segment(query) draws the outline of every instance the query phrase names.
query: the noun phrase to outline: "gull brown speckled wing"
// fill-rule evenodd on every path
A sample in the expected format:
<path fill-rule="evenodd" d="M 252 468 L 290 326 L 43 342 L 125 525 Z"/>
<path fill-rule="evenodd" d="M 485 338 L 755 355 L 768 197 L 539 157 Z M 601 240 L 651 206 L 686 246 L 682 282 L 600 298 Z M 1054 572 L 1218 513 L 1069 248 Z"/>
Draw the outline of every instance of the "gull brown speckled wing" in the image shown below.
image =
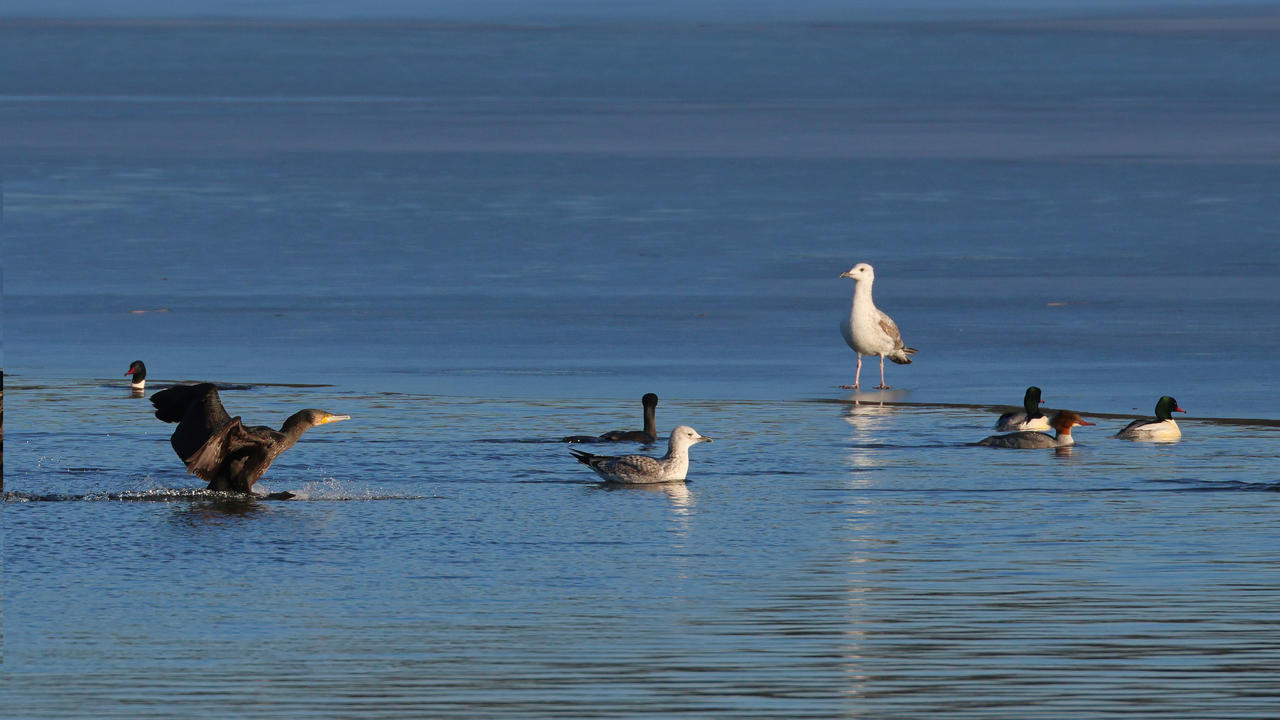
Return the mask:
<path fill-rule="evenodd" d="M 894 321 L 888 316 L 880 311 L 878 322 L 880 328 L 892 341 L 895 350 L 899 350 L 904 348 L 904 346 L 899 329 Z"/>

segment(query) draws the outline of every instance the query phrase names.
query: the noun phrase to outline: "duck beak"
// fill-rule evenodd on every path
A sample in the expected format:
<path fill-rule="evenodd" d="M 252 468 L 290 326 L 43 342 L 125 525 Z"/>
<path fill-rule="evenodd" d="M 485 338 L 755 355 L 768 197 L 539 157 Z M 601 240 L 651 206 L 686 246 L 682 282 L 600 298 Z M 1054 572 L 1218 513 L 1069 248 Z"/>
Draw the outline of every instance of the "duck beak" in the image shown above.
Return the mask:
<path fill-rule="evenodd" d="M 1178 406 L 1179 407 L 1175 407 L 1174 411 L 1176 412 L 1180 412 L 1185 414 L 1187 411 Z"/>
<path fill-rule="evenodd" d="M 1082 426 L 1093 426 L 1097 424 L 1089 422 L 1082 420 L 1078 423 Z"/>
<path fill-rule="evenodd" d="M 124 375 L 126 376 L 133 375 L 136 371 L 133 369 L 128 369 Z"/>
<path fill-rule="evenodd" d="M 330 414 L 325 416 L 321 422 L 321 424 L 326 424 L 339 421 L 349 420 L 351 416 L 347 415 L 340 415 Z"/>

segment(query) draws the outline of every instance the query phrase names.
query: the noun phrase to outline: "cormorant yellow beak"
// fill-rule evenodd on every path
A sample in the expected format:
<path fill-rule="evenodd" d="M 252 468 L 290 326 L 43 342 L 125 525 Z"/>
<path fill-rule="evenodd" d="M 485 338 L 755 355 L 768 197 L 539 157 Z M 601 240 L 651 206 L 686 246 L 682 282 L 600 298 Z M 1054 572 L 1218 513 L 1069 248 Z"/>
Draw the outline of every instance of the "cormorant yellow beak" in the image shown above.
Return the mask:
<path fill-rule="evenodd" d="M 349 415 L 326 414 L 321 421 L 320 424 L 326 424 L 339 421 L 347 420 L 351 419 Z"/>

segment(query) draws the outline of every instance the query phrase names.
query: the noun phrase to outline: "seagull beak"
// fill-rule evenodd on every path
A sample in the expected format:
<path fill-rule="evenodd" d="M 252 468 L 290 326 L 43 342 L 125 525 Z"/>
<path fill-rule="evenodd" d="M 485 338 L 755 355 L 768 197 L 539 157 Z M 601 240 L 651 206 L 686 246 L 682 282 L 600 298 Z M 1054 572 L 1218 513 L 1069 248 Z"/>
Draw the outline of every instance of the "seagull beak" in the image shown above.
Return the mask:
<path fill-rule="evenodd" d="M 698 438 L 698 442 L 712 442 L 713 438 L 706 436 L 701 436 Z"/>
<path fill-rule="evenodd" d="M 321 422 L 321 424 L 326 424 L 339 421 L 349 420 L 351 416 L 347 415 L 340 415 L 330 414 L 325 416 Z"/>
<path fill-rule="evenodd" d="M 852 276 L 849 271 L 845 271 L 838 276 L 840 278 L 851 278 Z"/>

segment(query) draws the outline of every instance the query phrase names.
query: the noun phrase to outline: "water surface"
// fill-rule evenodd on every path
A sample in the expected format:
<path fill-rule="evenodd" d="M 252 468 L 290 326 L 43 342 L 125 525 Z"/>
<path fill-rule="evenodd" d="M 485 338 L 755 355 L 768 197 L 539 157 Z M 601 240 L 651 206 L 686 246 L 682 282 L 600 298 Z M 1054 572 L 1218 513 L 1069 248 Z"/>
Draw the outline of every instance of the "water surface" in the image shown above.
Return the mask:
<path fill-rule="evenodd" d="M 544 26 L 333 23 L 0 23 L 0 160 L 4 198 L 4 332 L 9 414 L 4 540 L 4 703 L 13 717 L 404 717 L 1071 717 L 1270 718 L 1277 700 L 1276 420 L 1280 256 L 1275 225 L 1278 50 L 1273 24 L 1189 23 L 1174 23 L 554 24 Z M 352 421 L 315 429 L 273 466 L 261 487 L 298 493 L 294 502 L 229 501 L 185 475 L 147 401 L 130 397 L 122 373 L 135 358 L 148 362 L 153 388 L 184 379 L 221 381 L 230 412 L 272 426 L 303 406 L 350 414 Z M 639 426 L 642 393 L 659 393 L 658 428 L 688 423 L 717 441 L 696 447 L 687 486 L 602 488 L 555 437 Z M 836 275 L 862 260 L 877 266 L 876 298 L 919 352 L 913 365 L 888 368 L 894 393 L 847 394 L 855 360 L 836 330 L 853 286 Z M 970 446 L 1031 383 L 1043 387 L 1047 406 L 1093 414 L 1070 452 L 1009 452 Z M 1169 393 L 1190 411 L 1178 444 L 1133 444 L 1109 436 Z"/>

